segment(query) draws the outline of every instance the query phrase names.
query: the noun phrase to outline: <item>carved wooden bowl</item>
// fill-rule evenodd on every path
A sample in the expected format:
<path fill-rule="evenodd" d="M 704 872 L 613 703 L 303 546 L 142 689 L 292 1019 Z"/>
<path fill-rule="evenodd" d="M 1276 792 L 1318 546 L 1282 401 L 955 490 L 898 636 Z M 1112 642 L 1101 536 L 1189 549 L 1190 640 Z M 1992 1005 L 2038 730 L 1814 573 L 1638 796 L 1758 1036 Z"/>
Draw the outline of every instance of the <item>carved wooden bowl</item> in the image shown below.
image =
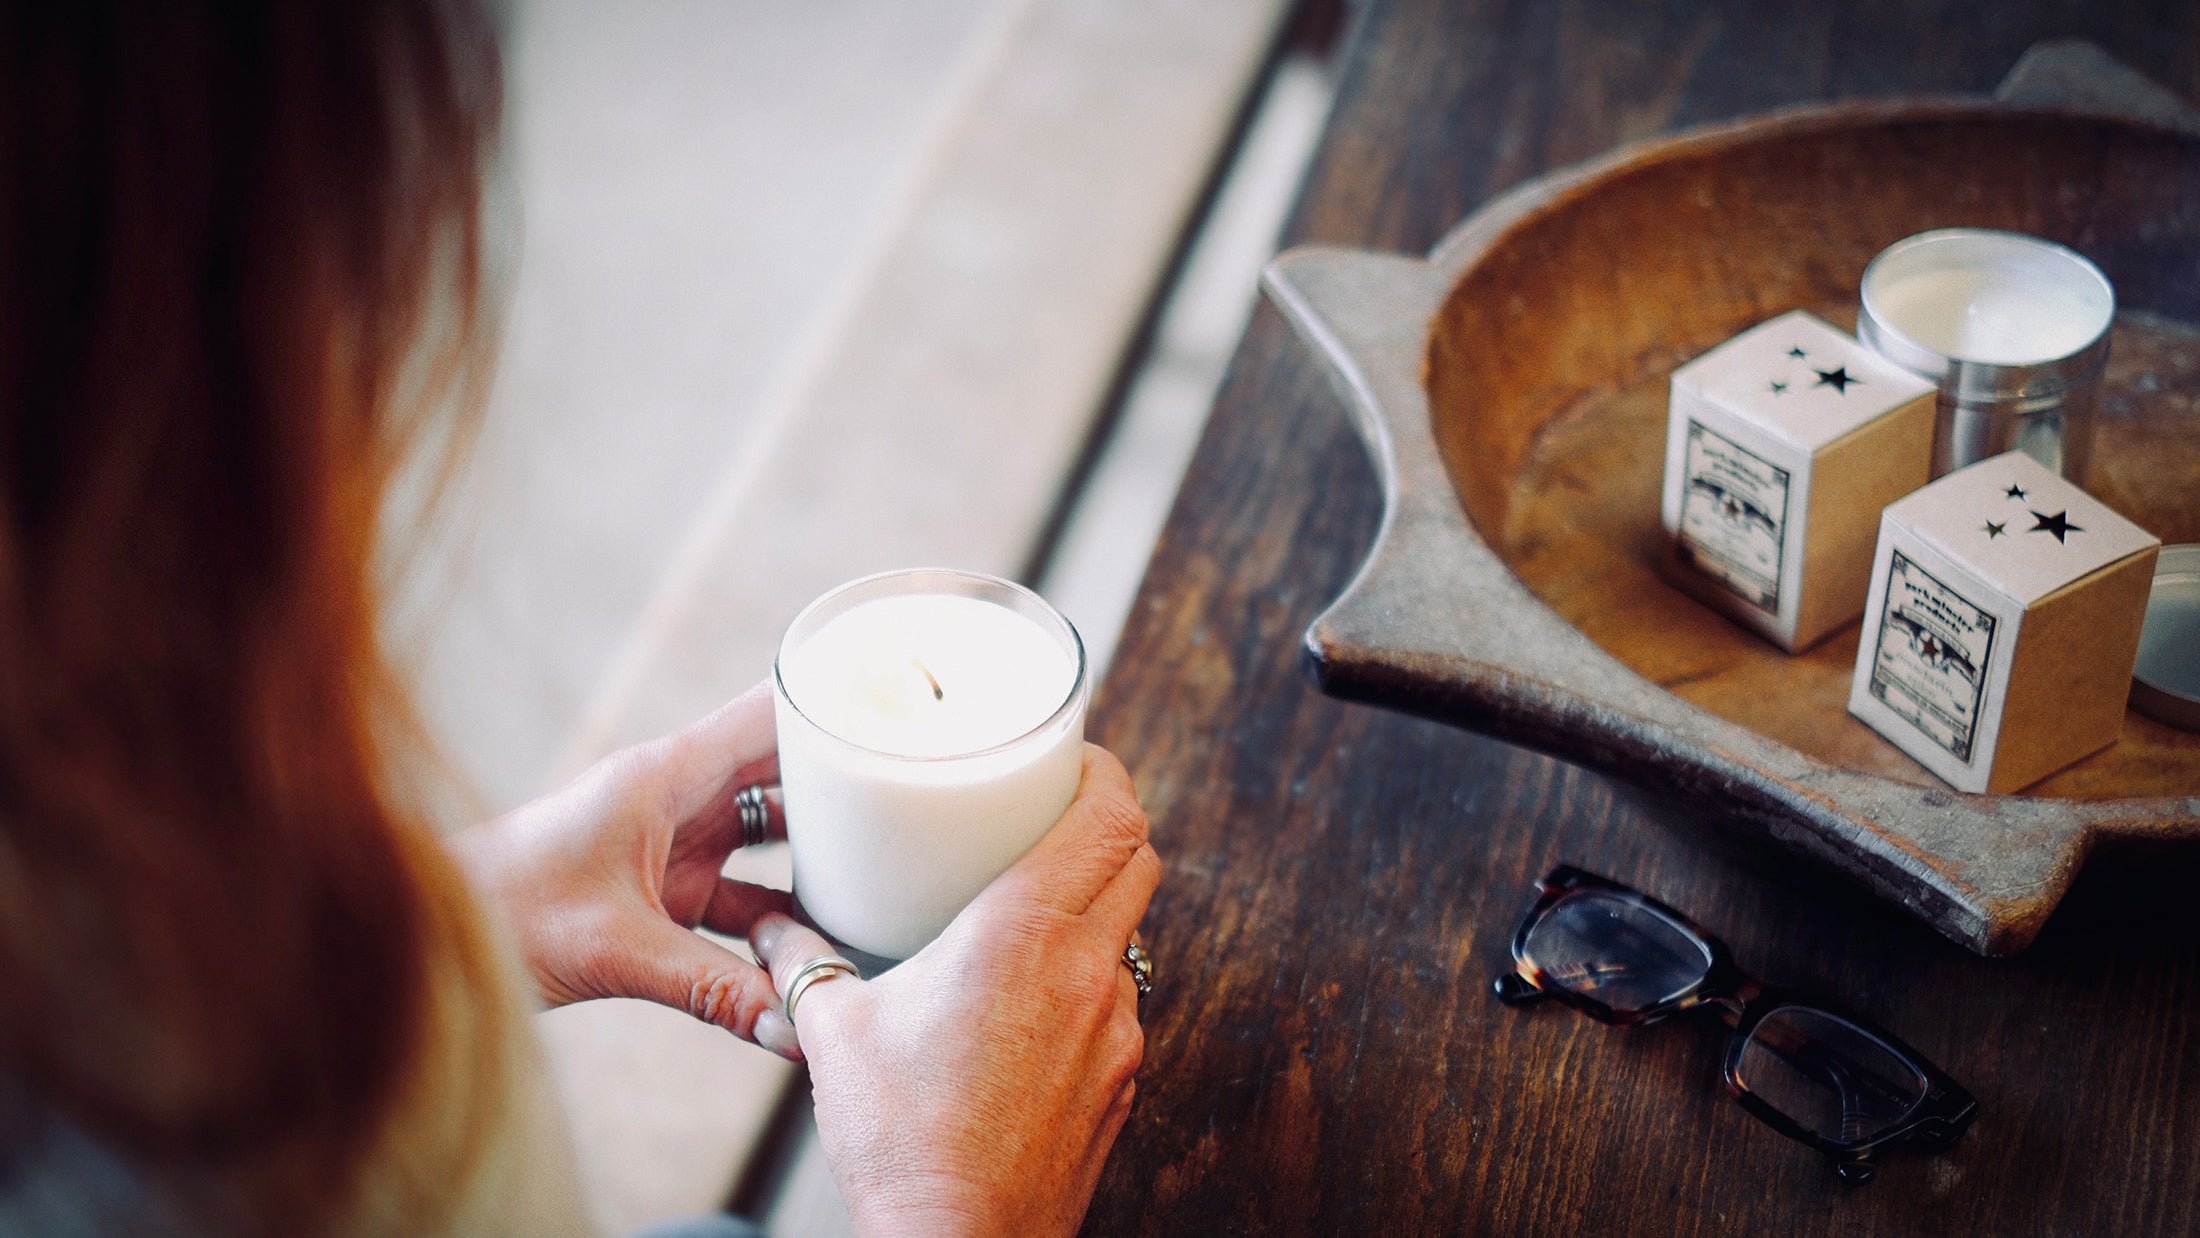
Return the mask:
<path fill-rule="evenodd" d="M 1266 292 L 1334 366 L 1387 493 L 1382 529 L 1358 577 L 1307 633 L 1309 656 L 1325 690 L 1444 718 L 1632 777 L 1755 825 L 1847 872 L 1980 953 L 2012 953 L 2030 943 L 2093 845 L 2107 837 L 2200 837 L 2200 737 L 2131 712 L 2119 743 L 2014 796 L 1955 793 L 1845 711 L 1857 627 L 1792 658 L 1665 585 L 1656 572 L 1667 378 L 1675 366 L 1748 326 L 1797 306 L 1850 328 L 1862 268 L 1886 244 L 1928 228 L 1970 224 L 2058 239 L 2091 256 L 2114 280 L 2120 301 L 2090 489 L 2166 542 L 2200 541 L 2200 135 L 2119 115 L 2121 96 L 2076 100 L 2065 89 L 2055 110 L 1949 99 L 1803 110 L 1656 141 L 1515 189 L 1465 221 L 1425 259 L 1321 248 L 1293 251 L 1270 267 Z"/>

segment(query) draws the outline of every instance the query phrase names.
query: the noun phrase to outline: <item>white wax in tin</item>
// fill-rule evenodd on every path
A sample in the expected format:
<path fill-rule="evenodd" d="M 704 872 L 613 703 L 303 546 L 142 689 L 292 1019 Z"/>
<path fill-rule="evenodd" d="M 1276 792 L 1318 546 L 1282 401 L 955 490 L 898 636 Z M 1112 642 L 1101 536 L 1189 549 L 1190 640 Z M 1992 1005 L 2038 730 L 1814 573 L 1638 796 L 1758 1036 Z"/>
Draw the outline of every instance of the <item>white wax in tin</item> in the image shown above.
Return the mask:
<path fill-rule="evenodd" d="M 2084 349 L 2108 327 L 2113 313 L 2113 295 L 2094 272 L 2058 246 L 2015 234 L 1982 232 L 1948 238 L 1904 255 L 1905 261 L 1874 273 L 1866 291 L 1882 321 L 1918 344 L 1949 358 L 1999 365 L 2026 365 L 2058 360 Z"/>

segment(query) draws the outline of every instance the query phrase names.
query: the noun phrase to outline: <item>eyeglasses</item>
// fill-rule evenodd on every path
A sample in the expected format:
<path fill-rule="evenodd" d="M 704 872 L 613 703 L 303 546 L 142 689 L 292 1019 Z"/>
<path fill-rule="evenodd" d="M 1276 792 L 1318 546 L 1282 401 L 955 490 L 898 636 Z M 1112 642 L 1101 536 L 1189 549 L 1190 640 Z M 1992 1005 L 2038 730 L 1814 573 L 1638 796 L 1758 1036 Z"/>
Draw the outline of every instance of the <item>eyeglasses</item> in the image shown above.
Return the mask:
<path fill-rule="evenodd" d="M 1762 985 L 1738 969 L 1725 944 L 1673 909 L 1628 887 L 1567 865 L 1549 874 L 1513 939 L 1514 971 L 1496 978 L 1496 996 L 1508 1006 L 1523 1006 L 1549 997 L 1605 1023 L 1629 1026 L 1652 1023 L 1672 1015 L 1710 1008 L 1735 1029 L 1724 1063 L 1724 1082 L 1739 1102 L 1758 1119 L 1831 1157 L 1842 1180 L 1859 1185 L 1872 1179 L 1878 1152 L 1904 1143 L 1937 1153 L 1951 1146 L 1975 1117 L 1976 1101 L 1968 1092 L 1915 1051 L 1884 1031 L 1798 994 Z"/>

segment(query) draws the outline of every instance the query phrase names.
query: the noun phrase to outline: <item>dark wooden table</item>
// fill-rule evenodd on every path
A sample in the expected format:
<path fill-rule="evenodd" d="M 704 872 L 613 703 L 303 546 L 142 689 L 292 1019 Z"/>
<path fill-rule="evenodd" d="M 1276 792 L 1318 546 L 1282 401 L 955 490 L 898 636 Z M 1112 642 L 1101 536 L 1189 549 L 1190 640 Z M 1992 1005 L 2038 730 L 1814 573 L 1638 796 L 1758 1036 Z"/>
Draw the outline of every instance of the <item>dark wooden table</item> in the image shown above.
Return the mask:
<path fill-rule="evenodd" d="M 1160 973 L 1138 1103 L 1090 1210 L 1088 1233 L 1927 1233 L 2140 1235 L 2200 1232 L 2200 861 L 2191 851 L 2098 855 L 2030 953 L 1988 962 L 1805 863 L 1600 775 L 1440 725 L 1322 697 L 1300 668 L 1301 630 L 1355 569 L 1379 515 L 1376 482 L 1321 369 L 1265 308 L 1244 340 L 1102 693 L 1093 729 L 1135 772 L 1168 870 L 1146 923 Z M 2034 40 L 2083 35 L 2189 97 L 2200 97 L 2200 7 L 2189 0 L 1886 0 L 1690 3 L 1643 0 L 1401 0 L 1366 7 L 1347 46 L 1341 96 L 1286 238 L 1419 253 L 1497 189 L 1636 137 L 1798 101 L 1989 89 Z M 1574 861 L 1661 895 L 1728 937 L 1742 963 L 1770 981 L 1821 990 L 1893 1029 L 1975 1091 L 1982 1115 L 1950 1156 L 1894 1156 L 1871 1186 L 1844 1188 L 1816 1154 L 1749 1118 L 1718 1084 L 1725 1029 L 1691 1022 L 1623 1032 L 1551 1007 L 1512 1012 L 1488 995 L 1533 881 L 1557 861 Z"/>

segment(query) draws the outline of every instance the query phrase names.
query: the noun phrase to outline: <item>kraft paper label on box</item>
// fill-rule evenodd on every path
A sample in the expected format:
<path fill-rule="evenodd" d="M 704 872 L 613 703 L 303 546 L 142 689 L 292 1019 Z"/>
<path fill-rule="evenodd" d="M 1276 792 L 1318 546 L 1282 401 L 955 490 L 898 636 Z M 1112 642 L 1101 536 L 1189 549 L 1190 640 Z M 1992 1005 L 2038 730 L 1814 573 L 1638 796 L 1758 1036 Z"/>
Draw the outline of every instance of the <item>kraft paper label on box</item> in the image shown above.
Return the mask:
<path fill-rule="evenodd" d="M 1684 558 L 1748 602 L 1771 613 L 1778 610 L 1791 474 L 1692 419 L 1688 424 L 1679 547 Z"/>
<path fill-rule="evenodd" d="M 1869 692 L 1958 760 L 1970 761 L 1997 619 L 1930 574 L 1898 550 L 1892 553 Z"/>

